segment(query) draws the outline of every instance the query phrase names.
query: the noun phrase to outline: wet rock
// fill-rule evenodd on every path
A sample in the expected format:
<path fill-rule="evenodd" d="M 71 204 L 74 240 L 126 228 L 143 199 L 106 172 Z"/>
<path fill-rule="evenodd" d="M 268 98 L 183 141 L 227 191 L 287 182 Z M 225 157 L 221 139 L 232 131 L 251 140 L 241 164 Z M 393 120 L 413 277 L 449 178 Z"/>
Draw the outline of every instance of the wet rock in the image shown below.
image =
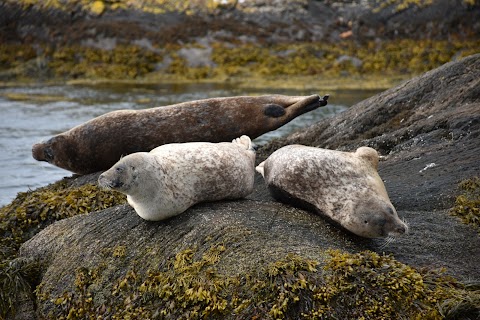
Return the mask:
<path fill-rule="evenodd" d="M 211 59 L 212 47 L 206 47 L 204 48 L 183 48 L 178 51 L 178 55 L 184 59 L 189 67 L 214 67 L 215 63 Z"/>
<path fill-rule="evenodd" d="M 336 64 L 343 64 L 348 63 L 355 67 L 355 68 L 359 68 L 361 67 L 363 63 L 360 59 L 346 55 L 343 55 L 339 57 L 335 60 Z"/>
<path fill-rule="evenodd" d="M 113 288 L 112 279 L 117 279 L 133 268 L 136 275 L 160 268 L 179 251 L 194 247 L 201 253 L 205 253 L 215 244 L 222 244 L 224 251 L 216 267 L 222 274 L 229 275 L 259 270 L 289 253 L 296 253 L 322 262 L 327 248 L 336 248 L 350 252 L 368 250 L 391 253 L 401 262 L 417 267 L 447 267 L 447 273 L 461 279 L 478 280 L 480 276 L 476 258 L 480 256 L 480 238 L 476 230 L 448 214 L 448 210 L 453 204 L 457 183 L 480 172 L 478 157 L 480 153 L 480 55 L 475 55 L 454 63 L 450 63 L 364 101 L 332 119 L 327 119 L 282 140 L 274 141 L 259 151 L 258 162 L 282 145 L 295 143 L 350 151 L 363 144 L 376 148 L 386 159 L 380 163 L 379 173 L 384 180 L 393 204 L 397 207 L 399 216 L 405 218 L 410 225 L 410 233 L 384 248 L 384 241 L 358 238 L 330 224 L 319 216 L 275 202 L 270 196 L 260 176 L 256 177 L 254 193 L 242 201 L 224 201 L 197 205 L 181 215 L 165 221 L 152 223 L 140 219 L 127 204 L 57 222 L 41 232 L 21 247 L 20 257 L 38 260 L 41 266 L 41 293 L 48 293 L 49 297 L 66 297 L 78 283 L 78 269 L 89 270 L 97 277 L 88 289 L 94 291 L 95 303 L 101 305 Z M 57 314 L 60 307 L 47 298 L 37 298 L 37 315 Z M 90 181 L 89 176 L 84 176 L 82 181 Z"/>

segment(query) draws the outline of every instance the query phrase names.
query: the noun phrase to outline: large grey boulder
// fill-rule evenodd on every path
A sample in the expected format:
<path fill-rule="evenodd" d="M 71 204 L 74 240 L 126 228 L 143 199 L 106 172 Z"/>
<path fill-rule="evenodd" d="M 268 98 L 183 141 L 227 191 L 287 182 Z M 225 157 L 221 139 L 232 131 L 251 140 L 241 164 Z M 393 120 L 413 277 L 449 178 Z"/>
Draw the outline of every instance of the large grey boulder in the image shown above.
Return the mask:
<path fill-rule="evenodd" d="M 379 173 L 384 180 L 391 199 L 400 216 L 406 219 L 410 226 L 410 233 L 383 248 L 384 241 L 358 238 L 332 225 L 317 215 L 276 202 L 270 196 L 260 176 L 256 177 L 254 193 L 245 200 L 208 203 L 195 206 L 180 216 L 162 222 L 148 222 L 140 219 L 128 204 L 63 220 L 46 228 L 21 247 L 19 257 L 39 261 L 40 270 L 35 312 L 32 304 L 24 303 L 21 316 L 36 314 L 42 317 L 54 317 L 68 311 L 75 295 L 83 297 L 83 304 L 75 307 L 77 311 L 88 307 L 99 312 L 107 312 L 112 293 L 127 290 L 134 284 L 140 286 L 142 275 L 164 268 L 181 253 L 191 249 L 197 259 L 207 256 L 212 248 L 221 248 L 221 258 L 215 259 L 215 272 L 227 277 L 257 273 L 291 253 L 321 262 L 325 260 L 325 251 L 330 248 L 354 253 L 366 250 L 390 253 L 400 262 L 416 267 L 446 267 L 447 273 L 461 280 L 479 280 L 478 259 L 480 252 L 480 238 L 477 230 L 447 213 L 458 192 L 457 183 L 480 173 L 480 55 L 475 55 L 458 62 L 450 63 L 360 103 L 332 119 L 325 120 L 280 140 L 274 141 L 259 151 L 258 162 L 283 145 L 295 143 L 342 150 L 353 150 L 360 146 L 373 146 L 386 158 L 380 164 Z M 135 292 L 124 301 L 138 301 Z M 97 173 L 81 179 L 96 181 Z M 126 278 L 124 285 L 115 281 Z"/>

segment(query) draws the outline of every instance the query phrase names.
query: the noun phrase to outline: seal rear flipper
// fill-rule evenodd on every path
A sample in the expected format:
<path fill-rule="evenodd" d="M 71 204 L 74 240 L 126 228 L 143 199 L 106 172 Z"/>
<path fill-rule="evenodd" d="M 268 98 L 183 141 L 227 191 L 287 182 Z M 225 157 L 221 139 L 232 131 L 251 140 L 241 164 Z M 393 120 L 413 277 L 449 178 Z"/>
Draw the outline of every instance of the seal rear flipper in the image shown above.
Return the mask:
<path fill-rule="evenodd" d="M 263 178 L 265 178 L 264 171 L 264 167 L 265 161 L 261 162 L 256 168 L 256 171 L 261 174 Z"/>
<path fill-rule="evenodd" d="M 242 136 L 231 141 L 234 143 L 244 147 L 246 150 L 255 151 L 254 145 L 253 144 L 250 138 L 246 135 L 242 135 Z"/>
<path fill-rule="evenodd" d="M 355 155 L 363 159 L 372 165 L 372 167 L 378 170 L 379 157 L 378 152 L 374 149 L 370 147 L 360 147 L 356 150 Z"/>

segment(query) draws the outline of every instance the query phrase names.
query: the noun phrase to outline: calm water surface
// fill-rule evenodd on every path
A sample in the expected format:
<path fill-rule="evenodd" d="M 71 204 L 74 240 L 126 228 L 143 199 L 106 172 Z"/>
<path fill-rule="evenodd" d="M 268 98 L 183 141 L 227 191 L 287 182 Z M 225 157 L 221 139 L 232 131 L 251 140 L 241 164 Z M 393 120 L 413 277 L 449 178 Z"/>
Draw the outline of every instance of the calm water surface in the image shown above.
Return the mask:
<path fill-rule="evenodd" d="M 73 86 L 69 85 L 16 87 L 0 88 L 0 206 L 7 204 L 15 197 L 17 193 L 40 187 L 56 181 L 66 176 L 71 176 L 70 172 L 56 167 L 47 163 L 34 160 L 31 155 L 31 148 L 33 144 L 65 131 L 90 119 L 110 111 L 121 109 L 142 109 L 207 98 L 241 95 L 279 94 L 294 95 L 307 95 L 318 93 L 322 95 L 326 92 L 308 92 L 296 90 L 241 90 L 229 85 L 215 84 L 125 85 Z M 254 140 L 256 144 L 261 145 L 273 138 L 284 136 L 296 130 L 343 111 L 350 106 L 376 93 L 371 91 L 347 91 L 332 93 L 327 106 L 298 117 L 286 125 L 272 132 L 267 133 Z"/>

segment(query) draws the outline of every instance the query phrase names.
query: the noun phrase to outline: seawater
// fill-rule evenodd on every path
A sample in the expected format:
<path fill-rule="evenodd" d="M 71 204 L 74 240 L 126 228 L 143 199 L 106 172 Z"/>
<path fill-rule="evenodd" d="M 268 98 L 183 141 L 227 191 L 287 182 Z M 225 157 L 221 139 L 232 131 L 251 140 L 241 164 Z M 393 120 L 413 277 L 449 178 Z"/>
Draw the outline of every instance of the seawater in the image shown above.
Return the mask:
<path fill-rule="evenodd" d="M 161 85 L 103 84 L 94 86 L 80 85 L 40 85 L 0 88 L 0 206 L 6 205 L 14 199 L 17 193 L 35 189 L 56 181 L 66 176 L 72 176 L 70 172 L 56 167 L 45 162 L 39 162 L 33 159 L 31 153 L 32 145 L 105 113 L 121 109 L 142 109 L 169 105 L 182 102 L 208 98 L 244 95 L 278 94 L 295 95 L 325 94 L 325 92 L 306 92 L 301 90 L 251 89 L 239 89 L 227 84 L 169 84 Z M 330 96 L 328 105 L 298 117 L 281 128 L 263 135 L 254 140 L 257 145 L 261 145 L 274 138 L 286 136 L 296 130 L 343 111 L 353 104 L 374 94 L 370 91 L 345 91 Z"/>

